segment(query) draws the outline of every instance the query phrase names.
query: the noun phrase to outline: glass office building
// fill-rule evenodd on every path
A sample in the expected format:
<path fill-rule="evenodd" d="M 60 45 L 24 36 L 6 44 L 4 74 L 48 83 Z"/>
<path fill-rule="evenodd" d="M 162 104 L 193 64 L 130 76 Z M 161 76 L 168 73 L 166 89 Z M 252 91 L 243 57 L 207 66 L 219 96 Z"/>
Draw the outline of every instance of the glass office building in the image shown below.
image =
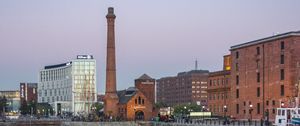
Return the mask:
<path fill-rule="evenodd" d="M 49 103 L 53 108 L 56 115 L 60 115 L 66 113 L 71 113 L 76 115 L 81 114 L 88 114 L 91 110 L 91 105 L 96 102 L 97 98 L 96 83 L 96 61 L 94 60 L 92 55 L 79 55 L 76 59 L 66 63 L 54 65 L 46 66 L 41 70 L 39 74 L 38 93 L 38 103 Z"/>

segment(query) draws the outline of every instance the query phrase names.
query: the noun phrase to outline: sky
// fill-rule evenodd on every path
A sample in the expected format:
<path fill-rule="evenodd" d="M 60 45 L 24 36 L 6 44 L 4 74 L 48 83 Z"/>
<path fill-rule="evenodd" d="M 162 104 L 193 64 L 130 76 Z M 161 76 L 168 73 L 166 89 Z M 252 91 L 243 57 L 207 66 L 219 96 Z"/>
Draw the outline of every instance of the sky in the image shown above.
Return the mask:
<path fill-rule="evenodd" d="M 222 61 L 223 55 L 229 54 L 230 46 L 274 35 L 275 34 L 300 30 L 300 0 L 224 0 L 135 0 L 12 0 L 0 0 L 0 52 L 1 56 L 0 65 L 0 90 L 12 90 L 19 89 L 19 82 L 38 82 L 38 73 L 44 66 L 62 63 L 75 59 L 77 55 L 84 54 L 89 54 L 93 55 L 97 62 L 97 88 L 99 93 L 105 93 L 106 33 L 106 16 L 108 7 L 114 7 L 116 16 L 116 45 L 117 67 L 117 89 L 125 89 L 134 85 L 134 80 L 145 73 L 156 79 L 168 76 L 174 76 L 179 72 L 195 69 L 195 60 L 198 59 L 198 68 L 203 70 L 216 71 L 222 69 Z"/>

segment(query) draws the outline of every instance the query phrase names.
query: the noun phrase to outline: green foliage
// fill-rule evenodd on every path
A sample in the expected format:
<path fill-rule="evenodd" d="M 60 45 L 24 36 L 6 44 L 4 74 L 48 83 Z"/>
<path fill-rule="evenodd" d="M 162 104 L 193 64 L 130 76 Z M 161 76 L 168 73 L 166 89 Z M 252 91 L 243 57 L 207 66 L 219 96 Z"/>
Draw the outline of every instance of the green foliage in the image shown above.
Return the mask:
<path fill-rule="evenodd" d="M 96 112 L 100 112 L 100 110 L 105 106 L 101 103 L 97 102 L 93 104 L 92 107 L 92 108 L 95 107 L 96 109 L 95 110 Z"/>
<path fill-rule="evenodd" d="M 0 111 L 2 114 L 4 110 L 8 110 L 4 108 L 7 108 L 8 104 L 7 106 L 7 100 L 5 96 L 4 97 L 0 97 Z"/>
<path fill-rule="evenodd" d="M 192 104 L 181 104 L 174 107 L 174 114 L 177 115 L 187 115 L 191 112 L 198 112 L 202 111 L 201 106 L 198 105 L 194 103 L 190 103 Z"/>
<path fill-rule="evenodd" d="M 23 101 L 21 104 L 21 105 L 20 109 L 19 109 L 22 115 L 25 115 L 29 113 L 29 109 L 28 105 L 26 101 Z"/>
<path fill-rule="evenodd" d="M 54 113 L 53 109 L 51 105 L 47 103 L 38 103 L 40 104 L 36 104 L 36 114 L 41 115 L 49 115 L 49 114 L 53 115 Z"/>
<path fill-rule="evenodd" d="M 36 109 L 37 103 L 35 102 L 31 102 L 27 103 L 26 101 L 23 101 L 21 104 L 20 110 L 22 115 L 26 115 L 27 114 L 31 115 L 31 114 L 35 115 L 36 113 Z"/>

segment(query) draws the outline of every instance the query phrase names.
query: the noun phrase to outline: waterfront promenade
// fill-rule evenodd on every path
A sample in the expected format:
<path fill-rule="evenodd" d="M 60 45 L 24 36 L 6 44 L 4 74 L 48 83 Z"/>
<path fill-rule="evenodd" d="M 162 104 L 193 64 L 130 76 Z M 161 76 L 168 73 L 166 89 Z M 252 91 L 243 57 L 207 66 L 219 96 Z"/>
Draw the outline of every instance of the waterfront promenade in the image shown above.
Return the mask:
<path fill-rule="evenodd" d="M 197 122 L 186 123 L 182 122 L 172 122 L 174 123 L 168 122 L 169 123 L 163 122 L 133 122 L 135 121 L 129 122 L 130 121 L 126 122 L 75 122 L 64 120 L 42 120 L 26 121 L 22 120 L 24 121 L 14 121 L 4 122 L 0 122 L 0 126 L 221 126 L 223 125 L 222 121 L 217 121 Z M 249 123 L 248 121 L 236 121 L 226 125 L 229 126 L 265 126 L 265 124 L 258 121 Z"/>

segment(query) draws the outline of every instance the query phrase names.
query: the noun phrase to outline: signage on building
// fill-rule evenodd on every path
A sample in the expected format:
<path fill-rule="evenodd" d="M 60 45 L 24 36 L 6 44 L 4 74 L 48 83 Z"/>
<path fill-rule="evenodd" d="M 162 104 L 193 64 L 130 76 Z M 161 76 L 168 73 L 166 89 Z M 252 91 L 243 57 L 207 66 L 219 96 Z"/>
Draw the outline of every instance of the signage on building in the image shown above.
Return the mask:
<path fill-rule="evenodd" d="M 190 116 L 207 116 L 205 117 L 210 116 L 212 115 L 211 112 L 190 112 Z"/>
<path fill-rule="evenodd" d="M 24 91 L 24 85 L 21 85 L 21 98 L 24 98 L 24 94 L 25 96 Z"/>
<path fill-rule="evenodd" d="M 148 82 L 140 82 L 143 84 L 154 84 L 154 82 L 150 82 L 146 81 Z"/>
<path fill-rule="evenodd" d="M 79 55 L 78 54 L 77 59 L 93 59 L 93 56 L 91 55 Z"/>

